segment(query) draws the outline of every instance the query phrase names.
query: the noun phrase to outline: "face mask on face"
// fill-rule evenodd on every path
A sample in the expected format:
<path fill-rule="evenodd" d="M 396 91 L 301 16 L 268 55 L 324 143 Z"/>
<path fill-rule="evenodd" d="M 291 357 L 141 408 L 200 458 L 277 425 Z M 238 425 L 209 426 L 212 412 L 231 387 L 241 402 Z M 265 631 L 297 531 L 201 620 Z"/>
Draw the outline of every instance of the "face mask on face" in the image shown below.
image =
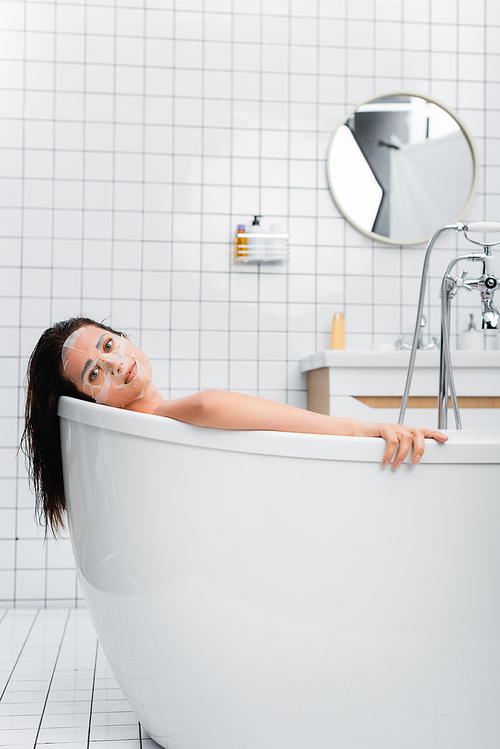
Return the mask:
<path fill-rule="evenodd" d="M 85 368 L 90 374 L 89 378 L 83 383 L 83 391 L 90 395 L 98 404 L 106 404 L 112 379 L 118 373 L 124 369 L 127 360 L 126 351 L 129 341 L 122 336 L 117 336 L 110 333 L 108 338 L 112 338 L 116 345 L 109 353 L 100 349 L 95 351 L 95 359 L 87 361 Z M 82 338 L 86 331 L 91 330 L 96 331 L 101 335 L 106 335 L 107 331 L 102 331 L 98 328 L 80 328 L 72 333 L 64 343 L 61 355 L 64 373 L 67 374 L 70 352 L 75 351 L 88 357 L 90 348 L 84 345 Z M 104 377 L 97 385 L 93 385 L 91 380 L 92 374 L 97 367 L 101 369 Z M 124 389 L 124 385 L 116 385 L 116 390 Z M 78 388 L 79 384 L 69 377 Z"/>

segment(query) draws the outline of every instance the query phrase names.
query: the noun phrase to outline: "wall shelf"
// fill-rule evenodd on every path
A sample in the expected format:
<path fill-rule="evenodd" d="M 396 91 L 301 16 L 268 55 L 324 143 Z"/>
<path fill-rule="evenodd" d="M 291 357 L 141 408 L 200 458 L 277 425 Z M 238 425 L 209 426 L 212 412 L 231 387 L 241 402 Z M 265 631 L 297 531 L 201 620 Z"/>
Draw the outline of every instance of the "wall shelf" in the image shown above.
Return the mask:
<path fill-rule="evenodd" d="M 234 245 L 233 264 L 279 264 L 284 263 L 288 260 L 289 254 L 289 234 L 281 234 L 261 233 L 257 234 L 238 231 Z M 247 244 L 239 244 L 238 239 L 246 240 Z"/>

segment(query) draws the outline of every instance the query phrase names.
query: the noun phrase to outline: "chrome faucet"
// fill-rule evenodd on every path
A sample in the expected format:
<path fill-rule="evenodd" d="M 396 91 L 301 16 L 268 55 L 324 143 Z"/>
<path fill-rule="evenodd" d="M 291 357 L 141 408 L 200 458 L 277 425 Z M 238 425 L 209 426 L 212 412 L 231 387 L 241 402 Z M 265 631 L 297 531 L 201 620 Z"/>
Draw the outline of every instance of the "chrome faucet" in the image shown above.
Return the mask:
<path fill-rule="evenodd" d="M 469 292 L 475 289 L 480 293 L 481 299 L 482 321 L 482 329 L 498 329 L 500 315 L 493 301 L 493 293 L 500 285 L 500 280 L 493 274 L 493 258 L 491 247 L 500 244 L 500 242 L 493 242 L 485 243 L 472 240 L 468 235 L 467 231 L 500 232 L 500 224 L 477 223 L 465 225 L 460 229 L 471 243 L 479 245 L 482 249 L 481 253 L 471 253 L 457 257 L 450 262 L 443 277 L 441 288 L 442 314 L 442 351 L 440 365 L 440 373 L 438 403 L 438 428 L 447 428 L 448 404 L 448 386 L 451 395 L 457 429 L 461 429 L 461 422 L 451 366 L 449 335 L 450 306 L 451 300 L 460 288 L 464 288 Z M 460 261 L 466 260 L 482 263 L 482 274 L 474 279 L 467 279 L 468 271 L 463 269 L 459 277 L 455 278 L 450 275 L 452 268 Z"/>
<path fill-rule="evenodd" d="M 403 425 L 411 386 L 418 344 L 421 337 L 421 322 L 431 253 L 435 243 L 440 236 L 448 230 L 462 232 L 467 240 L 481 247 L 481 251 L 455 257 L 449 264 L 444 274 L 441 285 L 441 333 L 438 408 L 438 428 L 447 429 L 448 407 L 448 388 L 450 394 L 457 430 L 462 428 L 452 369 L 450 350 L 450 324 L 451 300 L 460 288 L 464 288 L 468 291 L 478 290 L 481 296 L 482 328 L 496 330 L 500 328 L 500 313 L 493 302 L 494 291 L 500 287 L 500 277 L 496 277 L 493 272 L 493 259 L 491 248 L 496 245 L 500 245 L 500 240 L 495 242 L 479 242 L 471 239 L 468 233 L 500 233 L 500 222 L 458 222 L 454 224 L 445 226 L 435 232 L 428 243 L 424 260 L 415 328 L 404 393 L 402 399 L 398 423 Z M 481 275 L 475 279 L 467 279 L 467 271 L 463 270 L 458 279 L 450 275 L 453 268 L 460 261 L 480 261 L 483 265 Z M 407 348 L 400 338 L 400 348 Z"/>
<path fill-rule="evenodd" d="M 417 348 L 423 350 L 430 350 L 438 347 L 437 337 L 432 337 L 432 340 L 427 344 L 423 345 L 423 329 L 426 327 L 427 323 L 425 316 L 422 314 L 420 323 L 420 327 L 418 339 Z M 395 348 L 401 350 L 411 350 L 413 346 L 403 341 L 405 336 L 401 335 L 397 340 L 395 344 Z"/>
<path fill-rule="evenodd" d="M 492 293 L 482 293 L 482 329 L 493 329 L 497 330 L 499 327 L 500 313 L 493 303 L 492 297 Z"/>
<path fill-rule="evenodd" d="M 482 321 L 482 329 L 491 329 L 498 330 L 500 321 L 500 313 L 493 301 L 493 295 L 500 285 L 500 280 L 493 273 L 492 265 L 493 261 L 490 245 L 483 245 L 484 249 L 483 253 L 476 253 L 463 256 L 456 258 L 455 263 L 459 260 L 470 260 L 481 261 L 483 264 L 483 272 L 478 278 L 472 279 L 467 279 L 468 271 L 464 269 L 458 278 L 454 278 L 446 274 L 447 285 L 450 298 L 454 297 L 460 287 L 470 292 L 474 289 L 480 292 L 481 299 Z"/>

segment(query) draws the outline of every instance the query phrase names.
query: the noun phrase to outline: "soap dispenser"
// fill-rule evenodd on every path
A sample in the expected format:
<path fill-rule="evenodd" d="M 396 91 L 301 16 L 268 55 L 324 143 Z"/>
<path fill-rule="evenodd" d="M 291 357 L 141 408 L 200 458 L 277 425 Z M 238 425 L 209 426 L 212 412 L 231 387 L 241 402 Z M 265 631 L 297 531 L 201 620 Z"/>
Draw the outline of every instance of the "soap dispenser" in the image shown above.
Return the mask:
<path fill-rule="evenodd" d="M 468 328 L 460 334 L 460 349 L 465 350 L 483 350 L 484 346 L 484 339 L 482 331 L 476 329 L 476 325 L 473 318 L 473 314 L 470 314 L 470 318 Z"/>
<path fill-rule="evenodd" d="M 264 240 L 256 236 L 263 233 L 259 220 L 263 216 L 259 215 L 254 215 L 254 219 L 252 224 L 249 228 L 247 234 L 255 236 L 248 236 L 247 241 L 249 256 L 254 260 L 260 260 L 264 259 L 266 251 Z"/>

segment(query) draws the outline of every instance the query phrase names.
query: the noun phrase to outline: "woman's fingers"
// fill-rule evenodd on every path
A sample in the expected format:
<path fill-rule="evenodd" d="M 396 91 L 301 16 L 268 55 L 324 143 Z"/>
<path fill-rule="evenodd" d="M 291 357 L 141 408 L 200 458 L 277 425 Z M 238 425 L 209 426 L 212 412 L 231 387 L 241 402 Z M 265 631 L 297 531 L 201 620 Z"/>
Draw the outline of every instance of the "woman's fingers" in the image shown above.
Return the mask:
<path fill-rule="evenodd" d="M 399 441 L 394 432 L 394 436 L 385 436 L 384 434 L 380 435 L 386 440 L 386 451 L 384 455 L 383 462 L 384 467 L 387 467 L 390 463 L 399 445 Z"/>
<path fill-rule="evenodd" d="M 414 464 L 418 464 L 425 450 L 425 438 L 433 439 L 439 442 L 446 442 L 449 438 L 437 430 L 414 428 L 412 429 L 413 437 L 413 454 L 412 461 Z"/>
<path fill-rule="evenodd" d="M 424 429 L 413 429 L 413 452 L 412 461 L 414 464 L 418 464 L 424 452 L 425 448 L 425 444 Z"/>
<path fill-rule="evenodd" d="M 400 439 L 399 448 L 393 462 L 395 467 L 395 468 L 399 468 L 402 463 L 407 456 L 410 449 L 412 445 L 414 440 L 414 436 L 412 432 L 404 431 Z"/>
<path fill-rule="evenodd" d="M 410 432 L 400 426 L 389 423 L 384 423 L 380 425 L 380 433 L 386 442 L 386 451 L 383 460 L 383 465 L 386 467 L 397 454 L 399 463 L 400 450 L 403 450 L 403 460 L 406 455 L 412 442 L 412 438 Z"/>
<path fill-rule="evenodd" d="M 411 427 L 405 427 L 388 423 L 380 424 L 380 434 L 386 441 L 387 445 L 383 460 L 383 465 L 386 466 L 393 460 L 395 468 L 399 468 L 413 446 L 413 452 L 412 461 L 415 465 L 419 463 L 425 450 L 425 438 L 434 439 L 439 442 L 443 442 L 447 441 L 448 437 L 437 430 L 415 428 Z"/>
<path fill-rule="evenodd" d="M 433 439 L 440 442 L 444 442 L 448 440 L 448 436 L 445 435 L 441 432 L 437 430 L 427 429 L 423 429 L 425 439 L 426 438 Z"/>
<path fill-rule="evenodd" d="M 355 422 L 353 436 L 359 436 L 382 437 L 386 442 L 386 449 L 383 459 L 383 466 L 388 466 L 392 460 L 397 469 L 413 447 L 412 463 L 418 464 L 424 454 L 426 437 L 442 443 L 449 439 L 446 435 L 437 430 L 417 428 L 386 422 Z"/>

